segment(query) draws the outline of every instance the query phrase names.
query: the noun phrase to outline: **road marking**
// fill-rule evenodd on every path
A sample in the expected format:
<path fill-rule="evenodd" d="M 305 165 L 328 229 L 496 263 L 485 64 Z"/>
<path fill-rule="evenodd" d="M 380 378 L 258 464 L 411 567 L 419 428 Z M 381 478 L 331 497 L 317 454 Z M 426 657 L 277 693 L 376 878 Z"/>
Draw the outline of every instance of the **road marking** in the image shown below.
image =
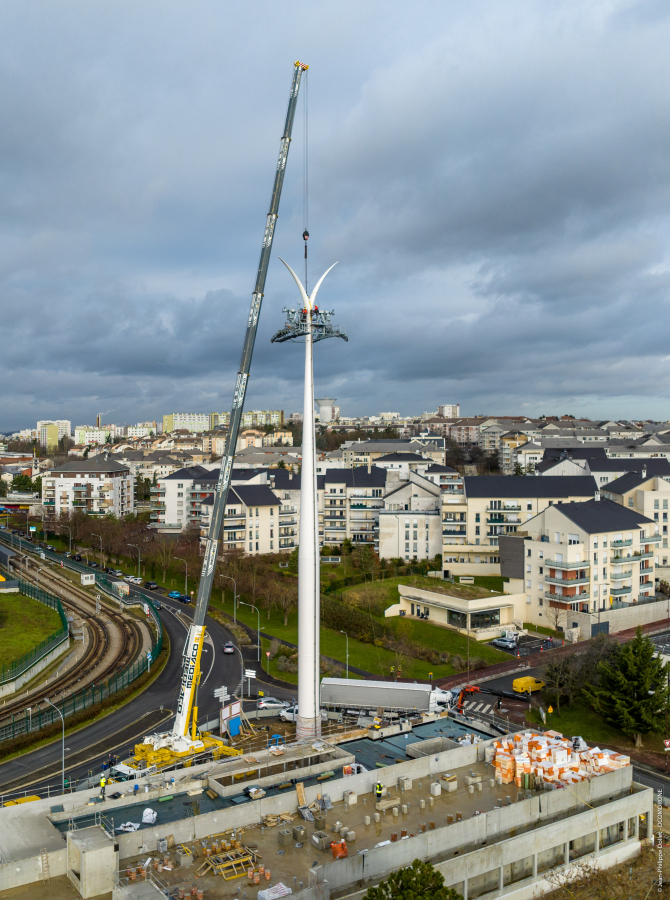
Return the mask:
<path fill-rule="evenodd" d="M 204 687 L 211 673 L 216 659 L 216 655 L 214 643 L 212 638 L 210 634 L 206 632 L 205 637 L 205 644 L 211 645 L 212 651 L 212 660 L 207 674 L 203 681 L 201 682 Z"/>

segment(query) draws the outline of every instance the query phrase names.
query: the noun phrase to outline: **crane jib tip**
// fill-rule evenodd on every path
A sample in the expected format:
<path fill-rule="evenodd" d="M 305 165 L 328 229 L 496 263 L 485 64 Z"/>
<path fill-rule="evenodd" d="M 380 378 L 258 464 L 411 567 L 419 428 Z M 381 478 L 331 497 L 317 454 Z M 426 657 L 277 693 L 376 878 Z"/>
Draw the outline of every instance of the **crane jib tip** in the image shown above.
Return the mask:
<path fill-rule="evenodd" d="M 300 61 L 295 61 L 294 64 L 295 68 L 299 67 L 303 69 L 303 71 L 306 71 L 309 67 L 309 65 L 301 63 Z"/>

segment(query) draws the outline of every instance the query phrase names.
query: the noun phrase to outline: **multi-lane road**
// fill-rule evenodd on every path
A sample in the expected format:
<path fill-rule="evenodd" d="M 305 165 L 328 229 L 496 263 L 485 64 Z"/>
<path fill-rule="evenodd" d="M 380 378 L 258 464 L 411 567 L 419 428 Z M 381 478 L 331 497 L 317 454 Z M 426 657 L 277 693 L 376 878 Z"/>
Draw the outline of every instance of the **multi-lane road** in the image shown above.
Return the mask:
<path fill-rule="evenodd" d="M 162 672 L 145 691 L 124 706 L 79 731 L 66 736 L 65 768 L 67 777 L 74 781 L 92 772 L 96 773 L 110 752 L 121 758 L 127 757 L 146 734 L 168 730 L 172 727 L 180 683 L 182 652 L 194 607 L 160 596 L 162 624 L 170 640 L 170 656 Z M 226 654 L 222 652 L 223 644 L 234 639 L 220 623 L 208 617 L 206 641 L 202 652 L 201 667 L 202 675 L 198 695 L 199 721 L 203 723 L 217 717 L 220 704 L 213 694 L 215 688 L 226 686 L 230 695 L 235 695 L 239 688 L 241 673 L 240 653 Z M 0 765 L 0 794 L 60 783 L 62 762 L 61 741 L 56 742 L 27 753 Z M 257 671 L 257 679 L 251 681 L 251 694 L 255 697 L 259 690 L 287 700 L 294 700 L 295 692 L 265 684 L 254 650 L 244 649 L 244 665 Z M 140 591 L 156 601 L 157 595 L 140 587 Z M 245 695 L 249 685 L 245 679 Z"/>

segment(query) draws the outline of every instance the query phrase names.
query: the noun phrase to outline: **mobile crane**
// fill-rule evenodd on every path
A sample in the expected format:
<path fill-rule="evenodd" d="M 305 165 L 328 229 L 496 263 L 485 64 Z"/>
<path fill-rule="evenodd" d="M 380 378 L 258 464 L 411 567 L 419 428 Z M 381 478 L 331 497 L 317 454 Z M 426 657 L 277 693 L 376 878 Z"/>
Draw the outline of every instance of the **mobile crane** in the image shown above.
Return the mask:
<path fill-rule="evenodd" d="M 213 583 L 220 539 L 231 478 L 237 440 L 243 409 L 255 341 L 289 150 L 301 79 L 308 66 L 296 60 L 294 69 L 284 129 L 280 142 L 280 149 L 255 283 L 233 398 L 228 433 L 219 478 L 217 484 L 194 613 L 184 647 L 180 690 L 175 721 L 171 731 L 146 736 L 143 743 L 135 746 L 135 760 L 143 760 L 149 765 L 166 765 L 175 758 L 189 757 L 210 750 L 215 757 L 229 752 L 238 753 L 210 735 L 199 735 L 197 729 L 197 688 L 200 677 L 200 660 L 205 634 L 205 621 Z"/>

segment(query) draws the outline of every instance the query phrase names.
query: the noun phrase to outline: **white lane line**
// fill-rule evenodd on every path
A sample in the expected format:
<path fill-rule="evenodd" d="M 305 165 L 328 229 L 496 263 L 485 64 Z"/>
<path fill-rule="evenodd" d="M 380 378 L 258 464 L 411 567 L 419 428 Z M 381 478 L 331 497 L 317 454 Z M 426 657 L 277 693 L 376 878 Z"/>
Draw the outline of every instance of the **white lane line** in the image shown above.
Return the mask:
<path fill-rule="evenodd" d="M 202 683 L 203 687 L 207 681 L 212 671 L 216 658 L 216 653 L 214 643 L 212 638 L 210 634 L 206 632 L 205 639 L 205 645 L 211 645 L 212 651 L 212 661 L 209 668 L 208 672 Z"/>
<path fill-rule="evenodd" d="M 478 703 L 474 709 L 475 712 L 480 712 L 483 706 L 483 704 L 482 703 Z"/>

